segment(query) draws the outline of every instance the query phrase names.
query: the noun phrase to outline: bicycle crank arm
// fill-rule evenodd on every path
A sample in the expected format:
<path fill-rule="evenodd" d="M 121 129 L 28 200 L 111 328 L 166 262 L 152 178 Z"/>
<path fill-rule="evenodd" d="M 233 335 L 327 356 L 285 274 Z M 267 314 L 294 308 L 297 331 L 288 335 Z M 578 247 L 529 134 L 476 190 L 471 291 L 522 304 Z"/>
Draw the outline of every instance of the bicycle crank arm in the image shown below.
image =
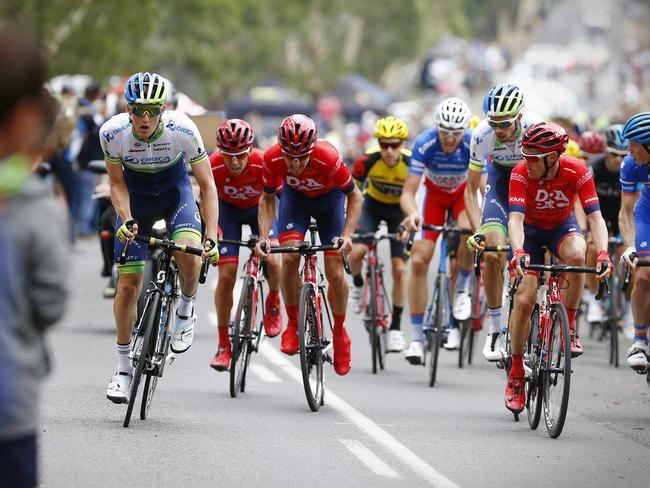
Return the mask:
<path fill-rule="evenodd" d="M 322 352 L 323 356 L 328 362 L 332 362 L 332 358 L 330 353 L 333 349 L 333 342 L 328 343 L 325 348 L 323 348 Z"/>
<path fill-rule="evenodd" d="M 167 364 L 171 364 L 175 361 L 176 357 L 176 354 L 172 352 L 170 352 L 167 356 L 166 358 Z"/>

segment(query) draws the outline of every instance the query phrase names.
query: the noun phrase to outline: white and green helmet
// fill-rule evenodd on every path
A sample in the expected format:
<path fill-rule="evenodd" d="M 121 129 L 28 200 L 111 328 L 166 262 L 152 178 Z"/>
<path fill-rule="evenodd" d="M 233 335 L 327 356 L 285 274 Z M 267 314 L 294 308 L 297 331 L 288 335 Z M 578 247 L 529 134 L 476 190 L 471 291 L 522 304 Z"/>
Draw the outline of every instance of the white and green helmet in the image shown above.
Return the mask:
<path fill-rule="evenodd" d="M 169 92 L 168 83 L 166 79 L 156 73 L 141 72 L 135 74 L 130 77 L 126 84 L 124 96 L 128 104 L 159 105 L 165 103 Z"/>
<path fill-rule="evenodd" d="M 512 117 L 516 116 L 521 110 L 524 101 L 522 92 L 518 86 L 511 84 L 500 84 L 491 89 L 485 97 L 483 105 L 483 110 L 488 117 L 501 117 L 505 116 Z"/>

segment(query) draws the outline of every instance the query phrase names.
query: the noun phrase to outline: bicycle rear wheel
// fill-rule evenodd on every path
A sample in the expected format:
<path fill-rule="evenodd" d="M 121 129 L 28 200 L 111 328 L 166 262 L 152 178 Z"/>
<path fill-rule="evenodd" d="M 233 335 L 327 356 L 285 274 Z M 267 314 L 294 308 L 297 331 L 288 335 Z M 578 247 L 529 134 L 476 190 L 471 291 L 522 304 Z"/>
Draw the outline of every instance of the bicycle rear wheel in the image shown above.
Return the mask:
<path fill-rule="evenodd" d="M 379 337 L 377 332 L 378 320 L 378 309 L 377 293 L 378 291 L 376 278 L 377 276 L 377 270 L 373 265 L 369 270 L 367 277 L 369 288 L 369 301 L 367 311 L 367 316 L 369 331 L 371 348 L 372 364 L 372 373 L 376 375 L 378 366 L 380 351 Z"/>
<path fill-rule="evenodd" d="M 570 389 L 571 367 L 570 339 L 567 313 L 565 307 L 560 303 L 553 303 L 550 307 L 549 322 L 545 325 L 551 329 L 544 336 L 550 338 L 546 344 L 547 356 L 546 364 L 542 366 L 544 370 L 543 379 L 543 407 L 547 430 L 551 438 L 556 438 L 561 434 L 567 413 Z"/>
<path fill-rule="evenodd" d="M 314 412 L 318 411 L 322 403 L 324 386 L 323 381 L 323 355 L 322 332 L 319 328 L 318 319 L 316 313 L 316 296 L 313 287 L 307 283 L 302 286 L 299 303 L 299 324 L 298 328 L 300 361 L 305 395 L 310 408 Z"/>
<path fill-rule="evenodd" d="M 129 426 L 132 413 L 137 395 L 138 388 L 146 365 L 150 363 L 151 357 L 153 351 L 152 338 L 155 338 L 155 331 L 160 315 L 160 297 L 158 292 L 154 292 L 150 296 L 145 306 L 138 328 L 133 340 L 132 353 L 132 359 L 135 365 L 135 369 L 131 383 L 127 410 L 123 424 L 125 428 Z"/>
<path fill-rule="evenodd" d="M 383 274 L 380 270 L 377 274 L 377 288 L 380 292 L 381 303 L 377 306 L 378 314 L 380 319 L 379 328 L 377 332 L 378 342 L 378 363 L 381 370 L 383 370 L 385 366 L 385 360 L 387 353 L 387 326 L 388 320 L 391 315 L 392 311 L 387 295 L 383 278 Z"/>
<path fill-rule="evenodd" d="M 249 346 L 251 326 L 250 321 L 251 313 L 251 295 L 254 291 L 252 280 L 247 278 L 242 289 L 234 320 L 230 368 L 230 393 L 231 397 L 235 398 L 241 390 L 244 380 L 247 368 L 246 367 L 247 355 Z"/>

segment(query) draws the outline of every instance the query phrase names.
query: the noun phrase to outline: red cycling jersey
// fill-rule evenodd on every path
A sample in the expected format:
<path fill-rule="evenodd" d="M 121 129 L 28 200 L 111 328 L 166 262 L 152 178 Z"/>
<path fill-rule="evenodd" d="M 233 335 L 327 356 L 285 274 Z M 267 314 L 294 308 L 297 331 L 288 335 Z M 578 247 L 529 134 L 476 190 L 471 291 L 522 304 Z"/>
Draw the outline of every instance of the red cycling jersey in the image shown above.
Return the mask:
<path fill-rule="evenodd" d="M 531 179 L 528 175 L 525 161 L 519 161 L 511 173 L 509 187 L 509 207 L 511 212 L 520 212 L 525 214 L 524 222 L 535 227 L 547 230 L 557 227 L 568 218 L 572 210 L 577 195 L 586 214 L 600 210 L 599 202 L 591 172 L 579 159 L 566 155 L 560 155 L 560 168 L 558 174 L 550 180 L 538 179 Z"/>
<path fill-rule="evenodd" d="M 264 153 L 262 150 L 254 148 L 250 153 L 248 165 L 240 175 L 234 176 L 229 172 L 221 155 L 218 151 L 214 153 L 209 157 L 213 175 L 217 190 L 219 199 L 229 204 L 242 209 L 247 209 L 257 205 L 263 189 L 262 179 L 263 173 L 263 157 Z"/>
<path fill-rule="evenodd" d="M 336 149 L 329 142 L 318 139 L 309 157 L 309 163 L 300 175 L 292 175 L 288 171 L 281 148 L 278 144 L 271 146 L 264 154 L 264 174 L 263 179 L 264 191 L 268 193 L 275 192 L 281 178 L 288 186 L 309 197 L 316 197 L 328 193 L 334 189 L 338 188 L 347 194 L 354 189 L 354 184 L 349 170 Z"/>

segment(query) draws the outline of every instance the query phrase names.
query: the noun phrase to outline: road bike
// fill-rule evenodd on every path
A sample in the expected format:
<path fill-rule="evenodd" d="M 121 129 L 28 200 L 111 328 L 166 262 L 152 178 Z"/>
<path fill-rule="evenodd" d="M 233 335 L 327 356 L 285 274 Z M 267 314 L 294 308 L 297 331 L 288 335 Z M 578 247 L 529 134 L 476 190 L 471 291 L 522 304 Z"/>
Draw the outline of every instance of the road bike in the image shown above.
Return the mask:
<path fill-rule="evenodd" d="M 173 252 L 181 252 L 201 256 L 203 250 L 167 240 L 136 234 L 135 240 L 163 250 L 157 257 L 151 282 L 147 286 L 145 305 L 132 332 L 131 351 L 130 356 L 134 370 L 130 388 L 127 409 L 123 425 L 126 429 L 129 425 L 143 374 L 145 379 L 140 408 L 140 419 L 145 421 L 149 412 L 158 380 L 163 374 L 165 364 L 173 362 L 175 355 L 168 352 L 175 321 L 176 303 L 179 297 L 178 268 L 173 256 Z M 201 269 L 200 283 L 205 283 L 209 261 L 205 260 Z M 128 243 L 124 247 L 120 260 L 123 264 Z"/>
<path fill-rule="evenodd" d="M 401 232 L 377 234 L 377 231 L 361 234 L 354 234 L 353 242 L 366 245 L 368 249 L 365 257 L 366 265 L 365 277 L 363 289 L 363 322 L 368 332 L 371 347 L 372 367 L 373 374 L 377 373 L 378 368 L 383 370 L 385 365 L 385 358 L 387 351 L 387 331 L 391 321 L 392 309 L 389 297 L 386 291 L 383 274 L 384 265 L 377 252 L 377 246 L 380 241 L 389 239 L 400 240 Z"/>
<path fill-rule="evenodd" d="M 310 241 L 304 241 L 293 247 L 271 247 L 270 253 L 297 253 L 304 257 L 303 265 L 300 273 L 299 320 L 298 324 L 299 350 L 303 385 L 307 401 L 311 410 L 315 412 L 324 404 L 324 370 L 323 366 L 325 362 L 333 362 L 332 350 L 333 344 L 330 339 L 333 326 L 332 315 L 326 297 L 325 291 L 324 276 L 317 264 L 316 254 L 320 252 L 338 250 L 344 241 L 340 238 L 336 245 L 316 245 L 317 226 L 314 222 L 309 225 Z M 341 254 L 346 272 L 350 273 L 346 254 Z"/>
<path fill-rule="evenodd" d="M 257 241 L 257 236 L 251 236 L 248 241 L 223 239 L 219 242 L 249 248 L 251 252 L 248 259 L 243 265 L 242 286 L 237 308 L 232 324 L 231 336 L 232 346 L 231 362 L 229 367 L 230 379 L 230 396 L 236 398 L 239 392 L 245 392 L 247 375 L 251 354 L 258 351 L 264 328 L 263 315 L 264 293 L 263 289 L 264 273 L 264 264 L 259 258 L 254 251 Z"/>

